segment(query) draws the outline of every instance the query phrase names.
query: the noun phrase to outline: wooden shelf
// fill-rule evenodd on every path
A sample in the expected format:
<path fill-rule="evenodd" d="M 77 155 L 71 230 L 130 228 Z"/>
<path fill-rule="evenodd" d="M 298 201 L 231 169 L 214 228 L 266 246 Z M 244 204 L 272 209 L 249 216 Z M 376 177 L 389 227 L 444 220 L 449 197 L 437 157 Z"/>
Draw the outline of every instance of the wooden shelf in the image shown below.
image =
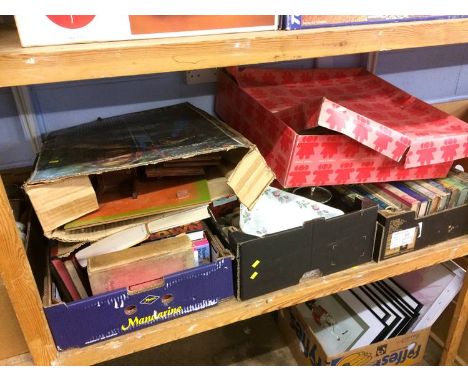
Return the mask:
<path fill-rule="evenodd" d="M 468 19 L 461 19 L 317 29 L 298 31 L 277 31 L 100 43 L 25 48 L 21 47 L 16 29 L 0 27 L 0 87 L 15 86 L 138 75 L 240 65 L 305 59 L 341 55 L 464 43 L 468 43 Z M 308 280 L 297 286 L 243 302 L 231 300 L 212 308 L 83 348 L 57 353 L 42 307 L 39 295 L 26 254 L 17 232 L 14 219 L 0 177 L 0 274 L 5 284 L 35 364 L 78 365 L 95 364 L 263 314 L 335 292 L 468 255 L 468 235 L 415 252 L 378 263 L 367 264 L 318 279 Z M 463 302 L 458 305 L 446 345 L 446 352 L 443 361 L 449 364 L 453 361 L 468 310 L 468 281 L 464 281 Z M 26 354 L 26 358 L 7 360 L 11 363 L 31 362 Z"/>
<path fill-rule="evenodd" d="M 450 20 L 428 21 L 316 29 L 297 31 L 277 31 L 141 40 L 25 48 L 21 47 L 16 29 L 0 29 L 0 87 L 89 79 L 178 71 L 303 59 L 329 56 L 462 43 L 468 43 L 468 19 L 454 19 Z"/>
<path fill-rule="evenodd" d="M 311 299 L 316 298 L 422 268 L 463 256 L 468 254 L 468 234 L 449 241 L 378 263 L 370 263 L 356 267 L 324 277 L 308 280 L 298 285 L 256 298 L 241 302 L 234 300 L 226 301 L 215 307 L 179 318 L 106 341 L 82 348 L 59 352 L 53 364 L 58 365 L 88 365 L 102 362 L 203 332 L 303 302 Z"/>

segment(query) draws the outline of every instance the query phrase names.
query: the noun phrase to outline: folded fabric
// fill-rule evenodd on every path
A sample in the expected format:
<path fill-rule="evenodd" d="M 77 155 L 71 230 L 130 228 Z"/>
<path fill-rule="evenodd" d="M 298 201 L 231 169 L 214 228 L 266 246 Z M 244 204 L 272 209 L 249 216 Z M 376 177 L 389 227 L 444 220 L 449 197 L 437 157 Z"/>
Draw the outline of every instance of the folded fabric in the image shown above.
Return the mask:
<path fill-rule="evenodd" d="M 340 210 L 326 205 L 279 189 L 272 187 L 268 187 L 258 200 L 253 209 L 249 211 L 242 203 L 240 207 L 240 227 L 243 232 L 253 235 L 262 237 L 266 235 L 301 226 L 306 221 L 322 217 L 326 219 L 345 214 Z"/>

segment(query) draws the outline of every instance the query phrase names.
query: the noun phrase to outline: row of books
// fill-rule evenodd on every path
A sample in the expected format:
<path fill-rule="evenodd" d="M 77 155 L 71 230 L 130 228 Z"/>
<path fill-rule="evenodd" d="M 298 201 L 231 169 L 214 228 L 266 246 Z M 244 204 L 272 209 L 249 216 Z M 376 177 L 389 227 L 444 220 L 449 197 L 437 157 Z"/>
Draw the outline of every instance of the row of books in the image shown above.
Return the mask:
<path fill-rule="evenodd" d="M 409 210 L 414 211 L 417 217 L 427 216 L 447 209 L 460 206 L 468 203 L 468 173 L 453 169 L 446 178 L 408 181 L 379 183 L 336 186 L 333 188 L 339 193 L 349 197 L 353 197 L 357 194 L 368 198 L 372 200 L 377 204 L 379 209 L 394 211 Z"/>
<path fill-rule="evenodd" d="M 447 262 L 349 290 L 307 302 L 296 307 L 314 333 L 327 354 L 336 354 L 355 349 L 390 338 L 430 327 L 442 313 L 461 288 L 465 271 L 454 262 Z"/>

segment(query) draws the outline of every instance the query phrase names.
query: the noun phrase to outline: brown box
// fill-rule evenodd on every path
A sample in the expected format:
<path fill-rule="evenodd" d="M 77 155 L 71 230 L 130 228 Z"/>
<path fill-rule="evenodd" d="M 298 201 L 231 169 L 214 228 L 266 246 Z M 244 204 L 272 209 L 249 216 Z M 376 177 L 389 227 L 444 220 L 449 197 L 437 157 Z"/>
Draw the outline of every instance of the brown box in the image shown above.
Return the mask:
<path fill-rule="evenodd" d="M 294 357 L 299 365 L 308 366 L 390 366 L 395 365 L 404 366 L 415 365 L 422 362 L 430 332 L 430 328 L 385 340 L 363 347 L 339 354 L 326 354 L 310 328 L 306 325 L 299 312 L 294 308 L 284 309 L 279 312 L 278 324 L 282 333 L 283 334 Z"/>
<path fill-rule="evenodd" d="M 0 352 L 0 360 L 2 360 L 16 356 L 25 353 L 29 351 L 15 314 L 5 287 L 0 277 Z"/>
<path fill-rule="evenodd" d="M 184 159 L 207 154 L 218 154 L 222 162 L 206 176 L 209 183 L 216 183 L 217 192 L 225 191 L 230 195 L 235 193 L 242 203 L 251 208 L 258 197 L 273 180 L 274 176 L 255 145 L 221 121 L 188 103 L 182 103 L 165 107 L 106 118 L 50 133 L 44 143 L 33 172 L 24 187 L 32 203 L 46 236 L 51 239 L 63 241 L 94 241 L 129 227 L 129 223 L 137 226 L 141 220 L 124 221 L 77 231 L 83 233 L 79 238 L 60 228 L 64 224 L 99 208 L 96 193 L 89 179 L 106 173 L 127 170 L 137 171 L 138 167 L 160 164 L 171 160 Z M 209 185 L 211 197 L 220 197 L 213 192 Z M 108 134 L 112 128 L 112 139 Z M 113 231 L 108 231 L 109 225 Z"/>

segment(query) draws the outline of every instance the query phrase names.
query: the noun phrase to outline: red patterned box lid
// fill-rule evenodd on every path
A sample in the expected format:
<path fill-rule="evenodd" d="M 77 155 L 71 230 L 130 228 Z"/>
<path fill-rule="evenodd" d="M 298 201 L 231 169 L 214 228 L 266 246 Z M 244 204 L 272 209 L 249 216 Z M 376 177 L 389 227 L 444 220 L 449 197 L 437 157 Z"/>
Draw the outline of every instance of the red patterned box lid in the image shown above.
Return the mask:
<path fill-rule="evenodd" d="M 296 117 L 296 126 L 301 126 L 302 130 L 321 126 L 345 135 L 397 162 L 403 161 L 405 168 L 410 168 L 448 162 L 468 156 L 468 124 L 414 97 L 362 68 L 344 69 L 299 69 L 230 68 L 229 72 L 233 75 L 240 87 L 258 101 L 261 105 L 274 114 L 278 113 L 292 122 Z"/>

